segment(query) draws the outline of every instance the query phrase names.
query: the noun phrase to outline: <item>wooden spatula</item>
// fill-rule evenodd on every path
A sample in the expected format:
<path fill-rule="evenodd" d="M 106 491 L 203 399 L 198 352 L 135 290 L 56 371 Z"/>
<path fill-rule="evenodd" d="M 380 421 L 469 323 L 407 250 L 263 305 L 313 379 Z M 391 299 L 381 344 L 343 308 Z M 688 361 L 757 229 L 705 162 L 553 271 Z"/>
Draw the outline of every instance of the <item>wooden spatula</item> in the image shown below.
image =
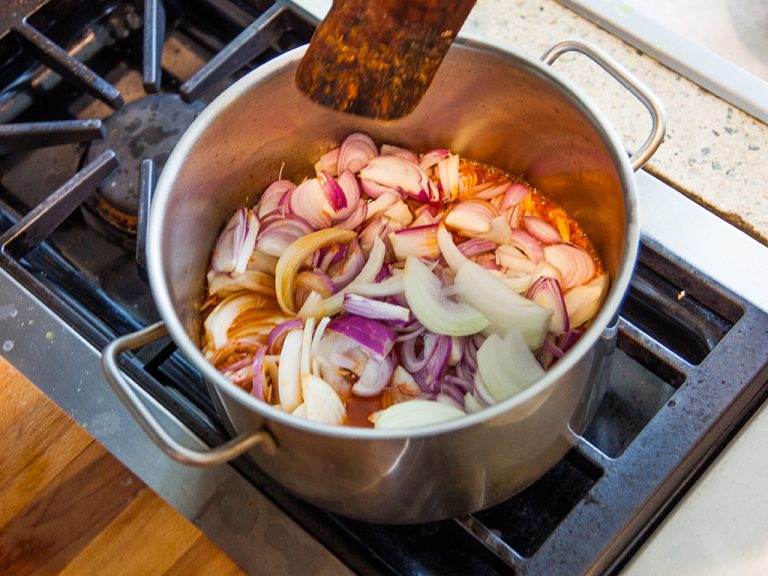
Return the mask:
<path fill-rule="evenodd" d="M 330 11 L 313 35 L 310 45 L 297 70 L 296 81 L 299 88 L 316 102 L 344 112 L 380 119 L 395 119 L 405 116 L 415 108 L 428 88 L 449 47 L 466 19 L 476 0 L 334 0 Z"/>

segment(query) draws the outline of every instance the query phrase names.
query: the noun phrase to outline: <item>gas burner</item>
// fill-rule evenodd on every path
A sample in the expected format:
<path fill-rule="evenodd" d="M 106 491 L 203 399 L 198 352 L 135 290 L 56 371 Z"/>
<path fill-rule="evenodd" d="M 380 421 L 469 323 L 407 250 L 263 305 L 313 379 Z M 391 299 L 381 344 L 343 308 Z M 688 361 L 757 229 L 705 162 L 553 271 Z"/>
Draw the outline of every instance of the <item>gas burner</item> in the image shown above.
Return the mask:
<path fill-rule="evenodd" d="M 180 137 L 205 106 L 201 101 L 186 103 L 176 94 L 157 94 L 138 99 L 126 105 L 106 119 L 107 137 L 94 142 L 89 146 L 86 159 L 89 163 L 107 149 L 115 150 L 121 166 L 108 178 L 102 182 L 99 188 L 83 205 L 86 221 L 95 229 L 111 237 L 130 242 L 135 241 L 140 192 L 140 168 L 143 160 L 148 159 L 153 161 L 158 171 L 162 169 L 173 148 Z"/>

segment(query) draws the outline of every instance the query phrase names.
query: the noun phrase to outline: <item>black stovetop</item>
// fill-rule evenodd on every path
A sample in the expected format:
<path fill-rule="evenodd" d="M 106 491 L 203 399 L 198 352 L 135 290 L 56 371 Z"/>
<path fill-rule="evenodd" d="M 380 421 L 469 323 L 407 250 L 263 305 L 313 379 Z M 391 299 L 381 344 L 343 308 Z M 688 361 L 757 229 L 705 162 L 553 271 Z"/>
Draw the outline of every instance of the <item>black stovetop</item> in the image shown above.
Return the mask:
<path fill-rule="evenodd" d="M 308 41 L 314 26 L 285 4 L 252 0 L 128 1 L 25 0 L 0 11 L 0 265 L 97 347 L 158 319 L 143 273 L 143 228 L 155 178 L 176 139 L 207 102 L 244 73 L 277 54 Z M 299 501 L 262 474 L 247 457 L 232 464 L 352 568 L 361 573 L 432 574 L 549 574 L 616 570 L 627 558 L 765 396 L 768 318 L 764 312 L 700 274 L 693 263 L 683 262 L 663 247 L 646 240 L 621 317 L 611 380 L 596 417 L 571 451 L 535 484 L 502 504 L 464 518 L 413 526 L 372 525 L 335 516 Z M 214 446 L 226 438 L 225 428 L 199 374 L 176 351 L 167 338 L 123 358 L 124 367 L 136 381 L 206 442 Z"/>

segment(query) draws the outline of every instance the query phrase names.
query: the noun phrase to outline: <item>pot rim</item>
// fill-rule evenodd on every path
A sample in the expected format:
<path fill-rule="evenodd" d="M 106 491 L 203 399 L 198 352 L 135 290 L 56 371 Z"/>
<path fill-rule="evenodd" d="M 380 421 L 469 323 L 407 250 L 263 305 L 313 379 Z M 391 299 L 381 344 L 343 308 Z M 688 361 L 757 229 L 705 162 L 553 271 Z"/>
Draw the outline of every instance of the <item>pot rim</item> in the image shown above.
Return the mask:
<path fill-rule="evenodd" d="M 231 86 L 209 104 L 184 133 L 169 156 L 156 185 L 147 228 L 147 264 L 150 289 L 161 317 L 170 335 L 184 355 L 209 383 L 268 421 L 320 435 L 346 439 L 375 440 L 418 438 L 456 432 L 495 418 L 532 400 L 546 391 L 588 353 L 605 329 L 618 315 L 618 311 L 629 285 L 639 251 L 640 233 L 636 184 L 623 144 L 607 119 L 581 89 L 552 67 L 512 49 L 496 47 L 476 38 L 464 36 L 455 41 L 451 49 L 482 51 L 513 65 L 523 66 L 567 95 L 596 130 L 616 167 L 623 192 L 626 223 L 625 243 L 618 275 L 612 279 L 608 295 L 590 327 L 568 353 L 531 386 L 514 396 L 475 413 L 439 424 L 391 430 L 322 424 L 299 418 L 258 400 L 230 382 L 211 365 L 187 333 L 174 309 L 160 253 L 168 196 L 190 150 L 226 108 L 232 105 L 255 85 L 285 69 L 297 66 L 307 47 L 301 46 L 279 56 L 252 71 Z"/>

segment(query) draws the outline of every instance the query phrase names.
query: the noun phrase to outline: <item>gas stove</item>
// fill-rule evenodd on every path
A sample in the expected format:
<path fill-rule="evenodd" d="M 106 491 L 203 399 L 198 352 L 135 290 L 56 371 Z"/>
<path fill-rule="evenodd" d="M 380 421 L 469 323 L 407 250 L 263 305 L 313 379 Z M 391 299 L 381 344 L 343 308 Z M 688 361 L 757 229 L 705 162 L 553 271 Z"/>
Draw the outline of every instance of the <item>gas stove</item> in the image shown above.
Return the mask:
<path fill-rule="evenodd" d="M 191 469 L 169 461 L 151 444 L 107 387 L 98 368 L 99 352 L 110 340 L 158 320 L 145 278 L 144 229 L 154 182 L 176 140 L 211 99 L 253 67 L 308 41 L 325 3 L 248 0 L 138 1 L 22 0 L 0 9 L 0 344 L 4 356 L 162 496 L 194 522 L 248 572 L 261 570 L 269 553 L 287 557 L 300 547 L 320 571 L 397 574 L 496 573 L 537 574 L 617 571 L 768 394 L 768 292 L 768 250 L 648 174 L 638 173 L 644 239 L 639 263 L 623 308 L 609 387 L 593 421 L 568 454 L 536 483 L 504 503 L 469 516 L 426 525 L 376 526 L 335 516 L 298 500 L 266 477 L 246 456 L 214 470 Z M 165 338 L 123 358 L 122 364 L 154 414 L 184 443 L 213 446 L 225 441 L 228 433 L 199 375 Z M 284 543 L 275 544 L 275 526 L 280 527 Z"/>

